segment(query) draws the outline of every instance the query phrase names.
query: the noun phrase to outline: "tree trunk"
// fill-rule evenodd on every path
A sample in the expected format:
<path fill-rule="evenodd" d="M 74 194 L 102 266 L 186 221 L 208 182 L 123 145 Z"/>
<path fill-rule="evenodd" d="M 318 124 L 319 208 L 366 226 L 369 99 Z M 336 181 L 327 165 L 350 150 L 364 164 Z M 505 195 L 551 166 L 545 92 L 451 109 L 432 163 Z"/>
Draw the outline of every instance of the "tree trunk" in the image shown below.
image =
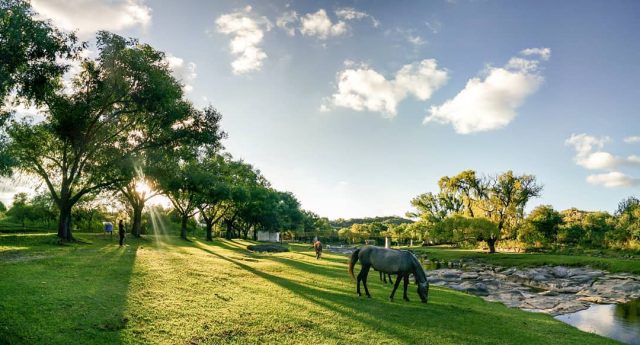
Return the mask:
<path fill-rule="evenodd" d="M 181 238 L 186 240 L 187 238 L 187 224 L 189 216 L 183 215 L 181 221 Z"/>
<path fill-rule="evenodd" d="M 213 222 L 211 221 L 207 221 L 206 224 L 206 240 L 208 241 L 212 241 L 212 232 Z"/>
<path fill-rule="evenodd" d="M 232 239 L 232 230 L 233 232 L 232 226 L 232 222 L 227 220 L 225 221 L 226 227 L 226 237 L 228 240 Z"/>
<path fill-rule="evenodd" d="M 60 211 L 58 225 L 58 237 L 63 240 L 72 241 L 71 222 L 72 219 L 71 214 L 71 206 L 68 201 L 66 202 L 62 202 L 59 206 Z"/>
<path fill-rule="evenodd" d="M 489 247 L 489 253 L 494 253 L 496 252 L 495 248 L 495 244 L 497 240 L 498 239 L 487 239 L 486 241 Z"/>
<path fill-rule="evenodd" d="M 133 218 L 131 224 L 132 222 L 132 233 L 134 237 L 138 238 L 142 235 L 141 234 L 142 214 L 143 206 L 137 205 L 139 206 L 133 206 Z"/>

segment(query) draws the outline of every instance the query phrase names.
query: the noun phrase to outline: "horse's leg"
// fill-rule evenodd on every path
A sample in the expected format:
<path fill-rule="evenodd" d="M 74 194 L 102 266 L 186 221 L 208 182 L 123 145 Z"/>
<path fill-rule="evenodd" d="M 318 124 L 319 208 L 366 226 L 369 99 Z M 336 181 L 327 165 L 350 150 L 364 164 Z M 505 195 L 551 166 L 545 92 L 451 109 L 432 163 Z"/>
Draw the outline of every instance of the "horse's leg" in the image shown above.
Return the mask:
<path fill-rule="evenodd" d="M 405 301 L 409 301 L 407 294 L 407 290 L 409 283 L 409 273 L 406 273 L 404 276 L 404 291 L 403 298 Z M 399 281 L 399 278 L 398 279 Z"/>
<path fill-rule="evenodd" d="M 393 300 L 393 298 L 396 291 L 399 285 L 400 282 L 400 278 L 399 280 L 400 275 L 398 275 L 398 277 L 395 282 L 394 287 L 391 294 L 389 298 L 392 302 Z"/>
<path fill-rule="evenodd" d="M 386 284 L 386 280 L 383 280 L 384 275 L 383 274 L 381 271 L 379 273 L 380 281 L 384 281 Z"/>
<path fill-rule="evenodd" d="M 357 276 L 357 292 L 358 296 L 361 296 L 360 287 L 360 283 L 362 279 L 364 270 L 363 267 Z"/>
<path fill-rule="evenodd" d="M 363 274 L 363 283 L 366 295 L 370 298 L 371 297 L 368 290 L 367 283 L 367 279 L 369 271 L 371 266 L 369 265 L 367 265 L 363 267 L 364 276 Z"/>
<path fill-rule="evenodd" d="M 392 284 L 393 286 L 394 283 L 392 279 L 392 278 L 391 274 L 387 274 L 389 279 L 390 284 Z"/>

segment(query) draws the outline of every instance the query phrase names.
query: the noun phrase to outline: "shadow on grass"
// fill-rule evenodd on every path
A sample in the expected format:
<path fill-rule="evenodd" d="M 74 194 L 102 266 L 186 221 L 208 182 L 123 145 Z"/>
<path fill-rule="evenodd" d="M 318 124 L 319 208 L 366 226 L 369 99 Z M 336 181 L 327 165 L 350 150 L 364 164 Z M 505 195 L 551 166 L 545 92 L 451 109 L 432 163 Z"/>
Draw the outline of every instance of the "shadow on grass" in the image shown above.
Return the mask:
<path fill-rule="evenodd" d="M 377 333 L 402 343 L 514 343 L 550 343 L 561 337 L 568 343 L 584 344 L 584 334 L 545 315 L 530 313 L 517 315 L 513 313 L 526 313 L 512 310 L 496 303 L 485 302 L 477 298 L 437 287 L 431 289 L 430 302 L 426 305 L 417 302 L 417 297 L 412 298 L 413 302 L 389 302 L 385 296 L 376 296 L 372 299 L 355 297 L 355 285 L 345 290 L 343 279 L 347 279 L 346 272 L 342 273 L 339 268 L 278 255 L 261 255 L 260 258 L 288 266 L 300 272 L 302 278 L 329 277 L 337 283 L 331 286 L 326 283 L 301 281 L 289 279 L 262 271 L 212 250 L 200 242 L 195 242 L 196 248 L 235 265 L 240 268 L 281 287 L 308 302 L 323 309 L 322 315 L 338 314 L 353 322 L 342 327 L 349 327 L 353 324 L 354 330 L 348 335 L 335 334 L 320 323 L 320 331 L 325 337 L 342 342 L 349 342 L 349 338 L 366 339 Z M 229 246 L 222 242 L 210 243 L 210 245 L 238 252 L 237 246 Z M 607 343 L 606 339 L 594 336 L 590 340 L 599 343 Z M 283 253 L 283 256 L 302 254 L 302 253 Z M 370 274 L 370 282 L 378 276 Z M 300 308 L 310 308 L 306 305 L 300 304 Z M 287 302 L 295 305 L 295 300 Z M 310 311 L 310 319 L 314 318 Z"/>
<path fill-rule="evenodd" d="M 132 271 L 140 241 L 131 239 L 128 245 L 123 247 L 106 239 L 92 238 L 92 243 L 86 244 L 65 246 L 45 259 L 11 264 L 0 263 L 0 268 L 3 273 L 0 282 L 0 343 L 15 344 L 116 344 L 122 342 L 119 332 L 126 327 L 128 320 L 124 314 Z M 40 248 L 44 254 L 52 248 Z"/>

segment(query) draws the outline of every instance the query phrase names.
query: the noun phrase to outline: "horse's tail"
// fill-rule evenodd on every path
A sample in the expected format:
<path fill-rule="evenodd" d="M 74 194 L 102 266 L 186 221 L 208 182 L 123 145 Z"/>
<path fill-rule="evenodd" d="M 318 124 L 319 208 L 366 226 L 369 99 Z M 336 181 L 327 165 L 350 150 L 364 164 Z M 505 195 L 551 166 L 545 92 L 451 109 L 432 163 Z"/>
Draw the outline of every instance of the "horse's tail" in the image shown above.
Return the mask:
<path fill-rule="evenodd" d="M 353 279 L 355 279 L 354 272 L 353 274 L 353 269 L 359 258 L 358 256 L 360 251 L 360 248 L 359 248 L 355 250 L 354 251 L 351 256 L 349 262 L 349 266 L 348 271 L 350 275 Z"/>

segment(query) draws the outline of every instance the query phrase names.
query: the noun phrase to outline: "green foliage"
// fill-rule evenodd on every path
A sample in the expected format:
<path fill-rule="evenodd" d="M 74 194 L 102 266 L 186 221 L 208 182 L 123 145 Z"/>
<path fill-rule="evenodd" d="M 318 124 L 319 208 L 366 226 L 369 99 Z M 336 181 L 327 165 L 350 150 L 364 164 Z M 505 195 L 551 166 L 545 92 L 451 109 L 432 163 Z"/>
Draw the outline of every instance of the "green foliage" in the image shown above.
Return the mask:
<path fill-rule="evenodd" d="M 549 205 L 541 205 L 537 207 L 527 216 L 526 221 L 519 229 L 518 239 L 526 243 L 554 243 L 557 239 L 559 226 L 562 224 L 563 220 L 561 214 L 553 209 L 553 207 Z"/>
<path fill-rule="evenodd" d="M 499 238 L 500 232 L 496 223 L 486 218 L 473 218 L 461 215 L 453 215 L 436 224 L 433 229 L 432 236 L 436 241 L 443 243 L 456 243 L 461 244 L 474 245 L 479 241 L 484 241 Z"/>

